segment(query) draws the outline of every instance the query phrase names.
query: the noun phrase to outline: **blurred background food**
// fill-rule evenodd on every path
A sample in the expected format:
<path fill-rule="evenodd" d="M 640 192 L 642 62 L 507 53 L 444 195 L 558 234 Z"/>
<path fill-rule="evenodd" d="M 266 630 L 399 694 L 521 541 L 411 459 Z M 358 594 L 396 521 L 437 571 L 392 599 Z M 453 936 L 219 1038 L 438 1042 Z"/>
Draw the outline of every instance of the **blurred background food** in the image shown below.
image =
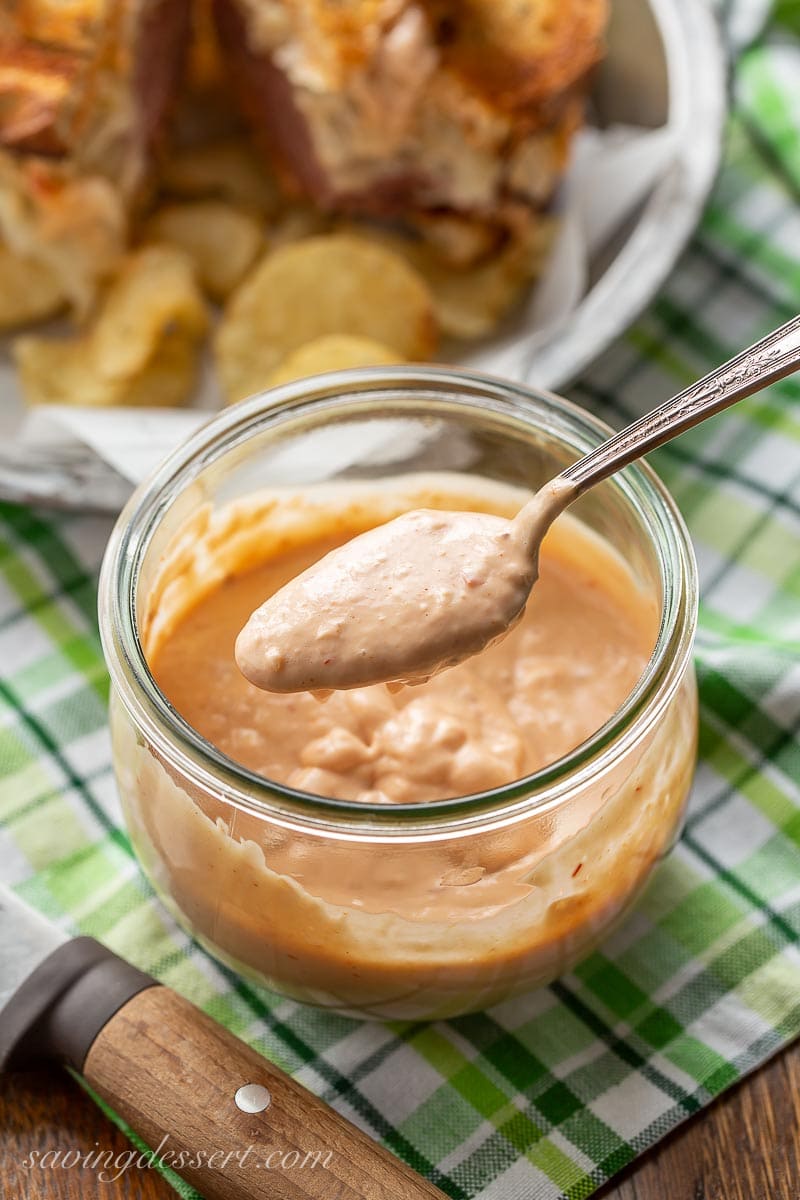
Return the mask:
<path fill-rule="evenodd" d="M 606 0 L 357 0 L 335 5 L 326 0 L 216 0 L 215 7 L 226 75 L 255 136 L 275 165 L 285 189 L 307 196 L 323 210 L 401 220 L 455 263 L 470 263 L 530 226 L 551 197 L 564 166 L 569 140 L 582 117 L 582 98 L 588 71 L 599 58 Z"/>
<path fill-rule="evenodd" d="M 192 27 L 191 0 L 5 0 L 0 18 L 0 237 L 8 250 L 50 271 L 65 300 L 82 316 L 90 309 L 99 288 L 119 262 L 131 234 L 130 217 L 152 186 L 154 164 L 166 134 L 167 119 L 176 99 Z"/>
<path fill-rule="evenodd" d="M 215 367 L 228 402 L 302 372 L 435 356 L 441 335 L 471 340 L 492 331 L 540 269 L 553 231 L 552 202 L 567 162 L 570 140 L 580 124 L 590 71 L 601 55 L 607 0 L 193 0 L 5 0 L 0 19 L 0 328 L 10 330 L 65 312 L 74 329 L 17 337 L 13 351 L 28 402 L 179 405 L 191 399 L 206 333 L 223 306 L 212 342 Z"/>

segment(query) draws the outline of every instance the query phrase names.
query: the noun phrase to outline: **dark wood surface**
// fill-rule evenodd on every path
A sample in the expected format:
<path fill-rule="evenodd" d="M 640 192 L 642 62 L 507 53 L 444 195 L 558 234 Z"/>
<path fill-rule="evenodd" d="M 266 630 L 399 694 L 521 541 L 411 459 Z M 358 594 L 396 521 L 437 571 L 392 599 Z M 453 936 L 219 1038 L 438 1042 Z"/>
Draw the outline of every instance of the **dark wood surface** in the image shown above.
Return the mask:
<path fill-rule="evenodd" d="M 595 1196 L 596 1200 L 800 1200 L 800 1043 L 796 1043 L 648 1152 Z M 67 1170 L 26 1170 L 21 1163 L 34 1150 L 76 1147 L 87 1153 L 100 1147 L 121 1153 L 131 1146 L 65 1073 L 54 1071 L 10 1077 L 0 1082 L 0 1197 L 23 1200 L 174 1200 L 176 1194 L 155 1171 L 132 1169 L 115 1184 L 99 1182 L 96 1172 L 76 1166 Z"/>

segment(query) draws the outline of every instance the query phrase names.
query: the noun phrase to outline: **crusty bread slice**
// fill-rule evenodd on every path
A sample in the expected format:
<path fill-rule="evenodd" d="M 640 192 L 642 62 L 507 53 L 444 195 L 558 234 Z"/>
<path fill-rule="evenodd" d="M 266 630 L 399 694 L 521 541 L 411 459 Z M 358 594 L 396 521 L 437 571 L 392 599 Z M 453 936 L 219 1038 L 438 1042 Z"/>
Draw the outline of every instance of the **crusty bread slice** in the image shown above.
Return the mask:
<path fill-rule="evenodd" d="M 69 106 L 70 97 L 77 85 L 81 62 L 77 56 L 65 51 L 46 50 L 34 44 L 19 44 L 9 40 L 0 40 L 0 143 L 18 150 L 46 154 L 63 154 L 66 149 L 61 128 L 63 114 Z"/>
<path fill-rule="evenodd" d="M 0 144 L 20 152 L 47 154 L 69 159 L 77 168 L 106 175 L 126 194 L 133 195 L 142 184 L 166 114 L 179 82 L 181 65 L 189 39 L 192 0 L 8 0 L 0 22 Z"/>
<path fill-rule="evenodd" d="M 457 215 L 457 255 L 531 223 L 525 217 L 546 207 L 558 184 L 572 135 L 581 120 L 589 70 L 601 55 L 608 0 L 336 0 L 215 0 L 215 13 L 232 91 L 283 181 L 329 211 L 413 221 L 421 228 L 445 228 L 448 246 Z"/>
<path fill-rule="evenodd" d="M 68 160 L 18 154 L 0 149 L 0 241 L 15 255 L 38 264 L 57 282 L 62 295 L 79 315 L 85 314 L 93 304 L 98 286 L 114 271 L 126 250 L 128 213 L 120 192 L 105 176 L 81 174 Z"/>
<path fill-rule="evenodd" d="M 11 37 L 22 43 L 55 48 L 65 51 L 88 52 L 96 41 L 98 32 L 107 21 L 108 0 L 4 0 L 3 11 L 0 15 L 0 38 Z"/>
<path fill-rule="evenodd" d="M 250 47 L 255 52 L 269 52 L 277 46 L 292 43 L 302 47 L 303 55 L 327 87 L 342 87 L 348 72 L 363 66 L 374 54 L 387 28 L 412 4 L 413 0 L 290 0 L 236 0 L 247 27 Z"/>
<path fill-rule="evenodd" d="M 538 124 L 545 124 L 562 97 L 579 83 L 601 56 L 609 6 L 608 0 L 422 0 L 435 26 L 445 63 L 467 80 L 476 91 L 504 111 L 526 109 L 530 117 L 539 112 Z"/>
<path fill-rule="evenodd" d="M 114 267 L 126 244 L 128 218 L 148 186 L 151 166 L 173 96 L 179 86 L 181 61 L 188 45 L 192 0 L 4 0 L 0 21 L 0 243 L 48 268 L 78 311 L 90 307 L 98 284 Z"/>

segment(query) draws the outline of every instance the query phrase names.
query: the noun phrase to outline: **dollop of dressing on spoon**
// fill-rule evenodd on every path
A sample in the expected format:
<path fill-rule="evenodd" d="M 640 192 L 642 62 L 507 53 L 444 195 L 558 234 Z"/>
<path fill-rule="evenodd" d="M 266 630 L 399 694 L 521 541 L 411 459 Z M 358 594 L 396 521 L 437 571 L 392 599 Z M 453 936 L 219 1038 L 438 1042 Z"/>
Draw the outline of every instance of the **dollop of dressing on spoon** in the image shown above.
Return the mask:
<path fill-rule="evenodd" d="M 413 510 L 358 536 L 328 554 L 284 586 L 254 612 L 238 636 L 235 651 L 237 665 L 249 682 L 269 692 L 325 692 L 380 683 L 420 683 L 439 671 L 463 661 L 503 637 L 519 621 L 538 573 L 539 549 L 547 529 L 576 495 L 576 487 L 560 476 L 543 487 L 512 520 L 478 512 Z"/>

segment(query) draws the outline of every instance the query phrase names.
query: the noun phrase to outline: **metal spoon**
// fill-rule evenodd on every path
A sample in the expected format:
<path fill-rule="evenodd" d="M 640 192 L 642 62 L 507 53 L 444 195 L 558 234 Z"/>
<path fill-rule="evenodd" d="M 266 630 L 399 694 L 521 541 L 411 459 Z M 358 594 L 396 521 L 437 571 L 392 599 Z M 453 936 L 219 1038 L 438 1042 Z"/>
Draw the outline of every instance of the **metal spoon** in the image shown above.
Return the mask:
<path fill-rule="evenodd" d="M 330 553 L 287 584 L 255 611 L 237 639 L 236 659 L 242 673 L 259 688 L 279 692 L 351 688 L 381 682 L 417 682 L 476 653 L 506 633 L 521 616 L 538 573 L 539 548 L 549 526 L 576 497 L 645 454 L 738 401 L 791 373 L 800 365 L 800 315 L 595 448 L 544 486 L 511 522 L 488 514 L 417 510 L 364 533 Z"/>
<path fill-rule="evenodd" d="M 615 435 L 566 469 L 562 474 L 575 484 L 579 494 L 651 451 L 737 402 L 788 376 L 800 367 L 800 313 L 784 325 L 768 334 Z"/>

